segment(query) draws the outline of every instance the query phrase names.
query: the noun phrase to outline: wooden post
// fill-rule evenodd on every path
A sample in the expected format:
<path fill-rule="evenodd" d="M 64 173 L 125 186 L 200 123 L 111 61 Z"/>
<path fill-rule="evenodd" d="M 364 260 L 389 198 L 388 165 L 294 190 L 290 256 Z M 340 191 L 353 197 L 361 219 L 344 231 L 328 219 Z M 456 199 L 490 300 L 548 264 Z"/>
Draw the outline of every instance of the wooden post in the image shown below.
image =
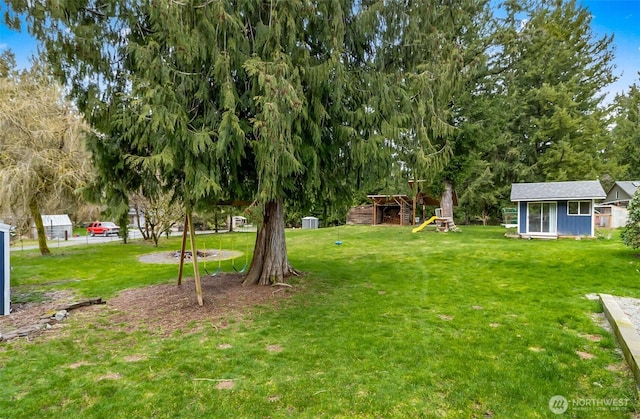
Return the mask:
<path fill-rule="evenodd" d="M 193 264 L 197 298 L 199 306 L 203 306 L 203 302 L 202 291 L 199 272 L 198 265 L 197 254 L 197 250 L 195 238 L 195 232 L 192 218 L 189 214 L 188 219 L 189 229 L 191 245 L 192 257 Z"/>
<path fill-rule="evenodd" d="M 377 203 L 374 198 L 373 209 L 373 220 L 372 225 L 376 225 L 377 223 Z"/>
<path fill-rule="evenodd" d="M 413 200 L 412 207 L 412 218 L 410 224 L 411 225 L 416 225 L 416 203 L 418 198 L 418 194 L 416 191 L 416 193 Z"/>
<path fill-rule="evenodd" d="M 188 214 L 185 214 L 185 219 L 183 229 L 182 243 L 181 247 L 180 256 L 179 275 L 178 280 L 178 285 L 181 285 L 182 279 L 183 270 L 184 262 L 184 257 L 186 245 L 186 240 L 188 228 L 189 221 L 189 217 Z"/>

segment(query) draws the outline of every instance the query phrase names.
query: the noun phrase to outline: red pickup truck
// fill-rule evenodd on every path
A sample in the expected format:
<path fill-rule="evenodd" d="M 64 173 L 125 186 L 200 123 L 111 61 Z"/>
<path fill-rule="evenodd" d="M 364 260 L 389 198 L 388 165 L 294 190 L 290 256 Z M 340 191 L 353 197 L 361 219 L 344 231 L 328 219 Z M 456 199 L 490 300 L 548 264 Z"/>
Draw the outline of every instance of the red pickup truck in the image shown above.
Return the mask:
<path fill-rule="evenodd" d="M 118 235 L 119 231 L 119 226 L 112 222 L 94 222 L 89 225 L 87 229 L 87 233 L 92 237 L 98 235 L 109 236 L 107 235 L 113 234 Z"/>

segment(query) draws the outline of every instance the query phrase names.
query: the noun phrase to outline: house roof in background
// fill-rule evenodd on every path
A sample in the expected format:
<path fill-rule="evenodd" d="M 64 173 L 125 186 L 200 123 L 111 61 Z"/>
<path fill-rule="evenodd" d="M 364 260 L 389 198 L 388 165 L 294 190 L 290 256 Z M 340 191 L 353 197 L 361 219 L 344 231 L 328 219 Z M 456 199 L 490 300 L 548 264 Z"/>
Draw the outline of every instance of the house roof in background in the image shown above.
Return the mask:
<path fill-rule="evenodd" d="M 598 180 L 592 181 L 577 181 L 555 182 L 533 183 L 516 183 L 512 184 L 511 197 L 511 201 L 553 200 L 580 199 L 603 199 L 607 196 Z"/>
<path fill-rule="evenodd" d="M 627 194 L 632 198 L 640 185 L 640 181 L 617 181 L 612 188 L 616 186 L 617 185 Z"/>

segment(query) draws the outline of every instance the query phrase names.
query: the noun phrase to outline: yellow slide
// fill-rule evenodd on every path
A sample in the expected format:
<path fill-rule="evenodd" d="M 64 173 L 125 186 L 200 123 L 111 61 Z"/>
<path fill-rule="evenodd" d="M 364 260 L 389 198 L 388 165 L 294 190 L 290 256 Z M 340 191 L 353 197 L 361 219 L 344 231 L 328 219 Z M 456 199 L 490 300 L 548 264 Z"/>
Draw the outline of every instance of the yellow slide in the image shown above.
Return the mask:
<path fill-rule="evenodd" d="M 418 227 L 414 228 L 412 231 L 413 234 L 422 230 L 429 224 L 436 220 L 438 217 L 436 216 L 434 216 L 427 220 Z"/>

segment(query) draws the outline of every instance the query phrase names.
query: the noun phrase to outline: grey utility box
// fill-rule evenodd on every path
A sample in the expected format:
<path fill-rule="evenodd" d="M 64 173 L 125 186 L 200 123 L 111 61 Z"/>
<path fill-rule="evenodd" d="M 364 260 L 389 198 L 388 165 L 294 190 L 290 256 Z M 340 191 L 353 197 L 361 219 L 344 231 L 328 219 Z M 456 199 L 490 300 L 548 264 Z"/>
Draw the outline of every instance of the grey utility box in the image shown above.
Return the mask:
<path fill-rule="evenodd" d="M 302 218 L 302 228 L 305 229 L 317 229 L 319 224 L 319 219 L 315 217 L 306 217 Z"/>

